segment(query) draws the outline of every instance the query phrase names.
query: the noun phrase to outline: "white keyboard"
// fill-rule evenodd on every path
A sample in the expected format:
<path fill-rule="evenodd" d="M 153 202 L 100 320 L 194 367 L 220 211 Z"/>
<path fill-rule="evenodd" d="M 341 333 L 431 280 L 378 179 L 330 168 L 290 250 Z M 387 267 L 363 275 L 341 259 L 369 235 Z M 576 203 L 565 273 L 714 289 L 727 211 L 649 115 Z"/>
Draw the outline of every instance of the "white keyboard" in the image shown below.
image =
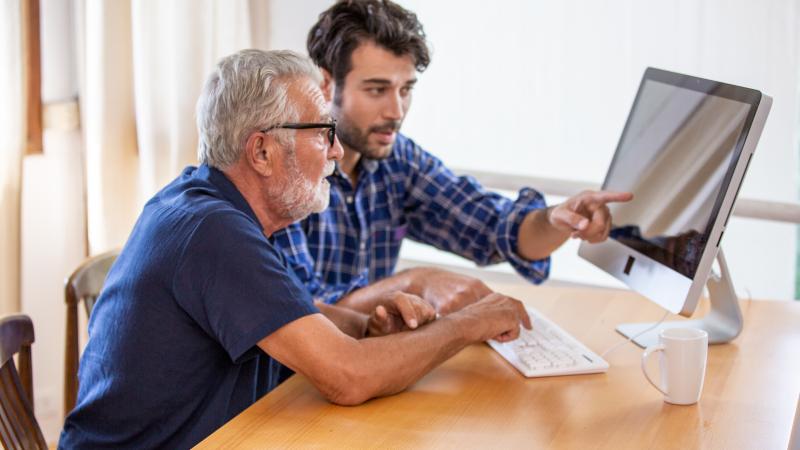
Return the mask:
<path fill-rule="evenodd" d="M 520 337 L 512 342 L 502 343 L 492 340 L 488 341 L 489 345 L 526 377 L 539 377 L 606 372 L 610 365 L 599 356 L 547 318 L 531 307 L 526 307 L 533 326 L 532 331 L 521 327 Z"/>

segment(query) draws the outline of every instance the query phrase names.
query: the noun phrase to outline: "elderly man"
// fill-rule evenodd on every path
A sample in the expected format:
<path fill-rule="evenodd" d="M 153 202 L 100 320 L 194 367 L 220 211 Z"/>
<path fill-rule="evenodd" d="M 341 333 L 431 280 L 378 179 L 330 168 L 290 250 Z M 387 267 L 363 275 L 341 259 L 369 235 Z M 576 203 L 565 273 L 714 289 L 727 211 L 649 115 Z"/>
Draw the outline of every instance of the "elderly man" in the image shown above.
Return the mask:
<path fill-rule="evenodd" d="M 342 154 L 320 87 L 320 73 L 310 61 L 293 53 L 246 50 L 221 60 L 207 82 L 197 104 L 200 168 L 189 167 L 147 203 L 112 271 L 90 319 L 89 340 L 80 364 L 78 404 L 66 420 L 59 446 L 65 448 L 186 448 L 195 444 L 276 386 L 281 377 L 280 363 L 304 375 L 332 402 L 351 406 L 375 397 L 399 392 L 466 345 L 492 338 L 510 340 L 518 334 L 520 324 L 531 325 L 519 301 L 495 294 L 443 319 L 434 320 L 434 310 L 418 297 L 395 293 L 387 294 L 371 317 L 323 304 L 317 306 L 273 244 L 270 235 L 283 227 L 327 206 L 329 195 L 327 177 Z"/>
<path fill-rule="evenodd" d="M 435 269 L 415 269 L 394 274 L 402 240 L 407 237 L 459 255 L 482 265 L 508 261 L 524 278 L 539 284 L 549 275 L 549 255 L 571 236 L 593 242 L 606 239 L 611 223 L 606 202 L 630 200 L 630 193 L 585 192 L 547 209 L 542 195 L 533 189 L 523 189 L 514 201 L 486 190 L 472 178 L 455 175 L 436 157 L 399 132 L 410 106 L 417 75 L 431 62 L 424 31 L 415 14 L 388 0 L 341 0 L 322 13 L 308 34 L 308 53 L 324 74 L 323 90 L 331 105 L 345 154 L 331 178 L 331 207 L 275 234 L 275 241 L 313 297 L 369 312 L 387 291 L 401 290 L 422 296 L 443 313 L 453 311 L 490 293 L 481 281 Z"/>

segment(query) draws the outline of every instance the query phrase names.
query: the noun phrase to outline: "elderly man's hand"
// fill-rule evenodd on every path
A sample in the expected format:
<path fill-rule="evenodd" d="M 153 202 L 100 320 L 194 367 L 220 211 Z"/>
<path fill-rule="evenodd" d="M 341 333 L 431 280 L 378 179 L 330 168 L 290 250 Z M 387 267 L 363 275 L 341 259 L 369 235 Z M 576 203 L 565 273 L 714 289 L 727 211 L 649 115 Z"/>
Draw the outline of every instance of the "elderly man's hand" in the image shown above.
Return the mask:
<path fill-rule="evenodd" d="M 370 314 L 367 325 L 367 337 L 386 335 L 408 330 L 412 330 L 436 319 L 436 312 L 430 303 L 415 295 L 397 291 L 387 294 L 387 299 Z"/>
<path fill-rule="evenodd" d="M 578 238 L 593 243 L 604 241 L 608 236 L 612 224 L 611 217 L 607 204 L 613 202 L 629 202 L 634 196 L 628 192 L 592 191 L 585 191 L 568 199 L 563 203 L 551 208 L 548 212 L 548 222 L 556 229 L 570 233 L 571 237 Z"/>
<path fill-rule="evenodd" d="M 466 318 L 467 324 L 465 331 L 476 341 L 484 341 L 490 339 L 494 339 L 500 342 L 508 342 L 516 339 L 520 334 L 520 324 L 528 330 L 532 329 L 532 323 L 523 304 L 518 300 L 499 293 L 493 293 L 453 314 L 453 318 L 459 315 L 462 319 Z"/>
<path fill-rule="evenodd" d="M 425 299 L 442 315 L 449 314 L 477 301 L 494 292 L 481 281 L 475 278 L 441 269 L 426 267 L 410 269 L 412 279 L 410 291 Z"/>

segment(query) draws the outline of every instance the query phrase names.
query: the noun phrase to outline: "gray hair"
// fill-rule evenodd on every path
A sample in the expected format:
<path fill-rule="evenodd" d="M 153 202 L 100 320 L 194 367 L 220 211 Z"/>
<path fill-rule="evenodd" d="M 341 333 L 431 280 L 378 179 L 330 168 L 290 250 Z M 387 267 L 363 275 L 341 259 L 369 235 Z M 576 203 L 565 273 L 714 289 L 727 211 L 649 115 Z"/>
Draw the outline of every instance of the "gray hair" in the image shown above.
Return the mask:
<path fill-rule="evenodd" d="M 206 81 L 196 106 L 197 126 L 199 135 L 198 152 L 198 161 L 220 169 L 228 167 L 238 160 L 246 140 L 253 131 L 297 119 L 298 113 L 294 105 L 288 101 L 288 86 L 298 78 L 307 77 L 318 83 L 322 80 L 319 70 L 308 58 L 291 51 L 265 51 L 249 49 L 237 52 L 220 60 Z"/>

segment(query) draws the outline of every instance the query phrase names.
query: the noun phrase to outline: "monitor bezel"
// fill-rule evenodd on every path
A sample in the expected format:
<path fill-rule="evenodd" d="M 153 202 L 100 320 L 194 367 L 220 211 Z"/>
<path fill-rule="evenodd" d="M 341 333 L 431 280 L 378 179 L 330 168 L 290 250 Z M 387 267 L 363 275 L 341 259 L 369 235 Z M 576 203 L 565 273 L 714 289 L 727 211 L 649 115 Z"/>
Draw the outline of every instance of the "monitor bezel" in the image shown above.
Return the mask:
<path fill-rule="evenodd" d="M 688 277 L 616 240 L 610 239 L 598 244 L 581 243 L 579 255 L 673 313 L 688 316 L 694 312 L 719 249 L 719 245 L 743 179 L 771 105 L 771 99 L 757 90 L 650 67 L 645 70 L 602 187 L 608 186 L 609 178 L 618 159 L 620 149 L 629 130 L 633 113 L 636 109 L 647 81 L 653 81 L 734 100 L 750 105 L 742 130 L 734 148 L 732 157 L 710 215 L 712 224 L 708 236 L 708 240 L 693 277 Z"/>

